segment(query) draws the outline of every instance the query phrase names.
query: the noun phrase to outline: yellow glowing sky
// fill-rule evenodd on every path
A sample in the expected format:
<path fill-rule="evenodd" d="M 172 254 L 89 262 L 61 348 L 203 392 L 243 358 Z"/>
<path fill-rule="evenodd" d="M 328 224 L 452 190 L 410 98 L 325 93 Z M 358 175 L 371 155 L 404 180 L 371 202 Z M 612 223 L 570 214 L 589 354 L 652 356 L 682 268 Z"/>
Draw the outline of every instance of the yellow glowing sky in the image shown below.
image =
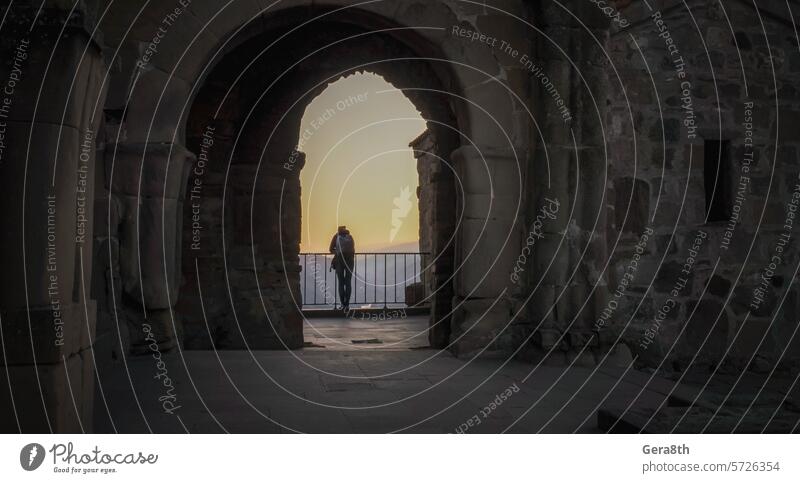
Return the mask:
<path fill-rule="evenodd" d="M 412 103 L 400 92 L 378 75 L 369 73 L 352 75 L 336 81 L 310 103 L 305 112 L 301 125 L 299 149 L 306 153 L 306 164 L 301 173 L 303 213 L 301 251 L 306 252 L 327 252 L 330 240 L 338 225 L 346 225 L 353 235 L 359 252 L 399 249 L 401 245 L 409 245 L 418 242 L 419 220 L 416 191 L 418 184 L 416 164 L 408 144 L 426 129 L 425 123 Z"/>

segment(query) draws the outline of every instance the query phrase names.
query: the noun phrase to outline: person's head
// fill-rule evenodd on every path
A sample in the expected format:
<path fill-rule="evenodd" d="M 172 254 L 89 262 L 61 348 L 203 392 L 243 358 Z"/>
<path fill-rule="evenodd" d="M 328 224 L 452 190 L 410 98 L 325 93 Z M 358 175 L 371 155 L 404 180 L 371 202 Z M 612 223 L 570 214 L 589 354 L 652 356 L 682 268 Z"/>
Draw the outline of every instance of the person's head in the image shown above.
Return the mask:
<path fill-rule="evenodd" d="M 338 234 L 343 235 L 350 232 L 345 228 L 347 227 L 343 225 L 338 227 Z"/>

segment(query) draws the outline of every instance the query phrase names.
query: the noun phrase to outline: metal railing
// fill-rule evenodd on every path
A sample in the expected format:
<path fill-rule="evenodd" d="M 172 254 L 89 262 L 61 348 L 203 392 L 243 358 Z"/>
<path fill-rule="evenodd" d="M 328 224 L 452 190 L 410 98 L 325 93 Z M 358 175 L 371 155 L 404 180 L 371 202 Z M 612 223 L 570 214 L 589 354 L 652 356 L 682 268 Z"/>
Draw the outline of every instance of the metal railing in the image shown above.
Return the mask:
<path fill-rule="evenodd" d="M 354 307 L 366 305 L 385 308 L 406 306 L 406 287 L 419 283 L 418 290 L 422 290 L 417 298 L 422 299 L 427 296 L 423 263 L 426 253 L 412 252 L 395 253 L 386 252 L 382 253 L 355 253 L 350 306 Z M 301 278 L 302 307 L 330 307 L 337 308 L 342 305 L 339 297 L 338 282 L 335 271 L 330 269 L 333 255 L 328 253 L 300 253 L 300 262 L 302 267 Z"/>

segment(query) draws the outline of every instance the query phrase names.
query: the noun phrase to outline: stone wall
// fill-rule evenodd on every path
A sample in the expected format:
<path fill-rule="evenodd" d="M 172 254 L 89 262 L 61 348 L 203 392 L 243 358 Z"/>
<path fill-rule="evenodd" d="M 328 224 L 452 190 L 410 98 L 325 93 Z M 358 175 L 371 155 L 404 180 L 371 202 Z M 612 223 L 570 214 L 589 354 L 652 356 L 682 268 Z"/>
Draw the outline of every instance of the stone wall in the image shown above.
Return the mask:
<path fill-rule="evenodd" d="M 607 198 L 609 214 L 607 237 L 614 256 L 609 285 L 615 288 L 625 276 L 639 244 L 643 240 L 636 276 L 605 328 L 623 336 L 639 361 L 650 366 L 684 370 L 692 363 L 700 367 L 726 366 L 736 370 L 800 358 L 800 343 L 791 337 L 797 328 L 798 288 L 787 289 L 798 260 L 796 243 L 797 225 L 783 229 L 798 181 L 798 137 L 800 53 L 780 34 L 791 27 L 772 4 L 757 12 L 748 2 L 731 1 L 722 5 L 688 1 L 693 20 L 681 2 L 656 2 L 652 11 L 634 1 L 623 13 L 632 25 L 613 34 L 609 47 L 620 77 L 610 80 L 611 106 L 608 117 L 610 148 L 614 155 Z M 725 166 L 717 186 L 726 197 L 727 214 L 721 219 L 705 219 L 709 187 L 703 181 L 716 172 L 715 163 Z M 697 235 L 706 236 L 692 257 Z M 784 245 L 780 238 L 785 233 L 793 239 Z M 647 241 L 641 239 L 646 230 L 653 230 Z M 683 272 L 691 258 L 696 258 L 687 272 Z"/>

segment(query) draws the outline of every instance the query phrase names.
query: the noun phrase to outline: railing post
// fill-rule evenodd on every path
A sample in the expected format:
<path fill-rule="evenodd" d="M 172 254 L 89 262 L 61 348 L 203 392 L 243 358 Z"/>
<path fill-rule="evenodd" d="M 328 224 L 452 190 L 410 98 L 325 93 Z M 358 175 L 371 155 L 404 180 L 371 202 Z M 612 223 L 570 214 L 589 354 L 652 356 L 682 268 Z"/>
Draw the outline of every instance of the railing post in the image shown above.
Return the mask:
<path fill-rule="evenodd" d="M 358 292 L 357 287 L 358 283 L 357 270 L 357 254 L 354 254 L 353 267 L 353 272 L 352 277 L 354 286 L 353 295 L 353 304 L 357 304 L 357 294 Z"/>
<path fill-rule="evenodd" d="M 408 254 L 404 254 L 403 256 L 404 266 L 403 275 L 404 273 L 403 284 L 403 292 L 402 290 L 403 298 L 403 302 L 407 307 L 408 305 L 406 298 L 406 295 L 408 283 L 407 272 L 407 258 Z"/>
<path fill-rule="evenodd" d="M 318 271 L 318 267 L 316 254 L 314 254 L 314 281 L 314 304 L 318 303 L 317 302 L 317 289 Z"/>
<path fill-rule="evenodd" d="M 304 305 L 307 297 L 307 284 L 306 279 L 308 275 L 307 256 L 305 253 L 303 256 L 303 272 L 302 283 L 301 298 L 302 296 L 301 302 L 301 306 Z"/>
<path fill-rule="evenodd" d="M 338 309 L 337 297 L 338 295 L 338 277 L 336 273 L 336 267 L 334 267 L 334 283 L 333 300 L 334 310 Z"/>

